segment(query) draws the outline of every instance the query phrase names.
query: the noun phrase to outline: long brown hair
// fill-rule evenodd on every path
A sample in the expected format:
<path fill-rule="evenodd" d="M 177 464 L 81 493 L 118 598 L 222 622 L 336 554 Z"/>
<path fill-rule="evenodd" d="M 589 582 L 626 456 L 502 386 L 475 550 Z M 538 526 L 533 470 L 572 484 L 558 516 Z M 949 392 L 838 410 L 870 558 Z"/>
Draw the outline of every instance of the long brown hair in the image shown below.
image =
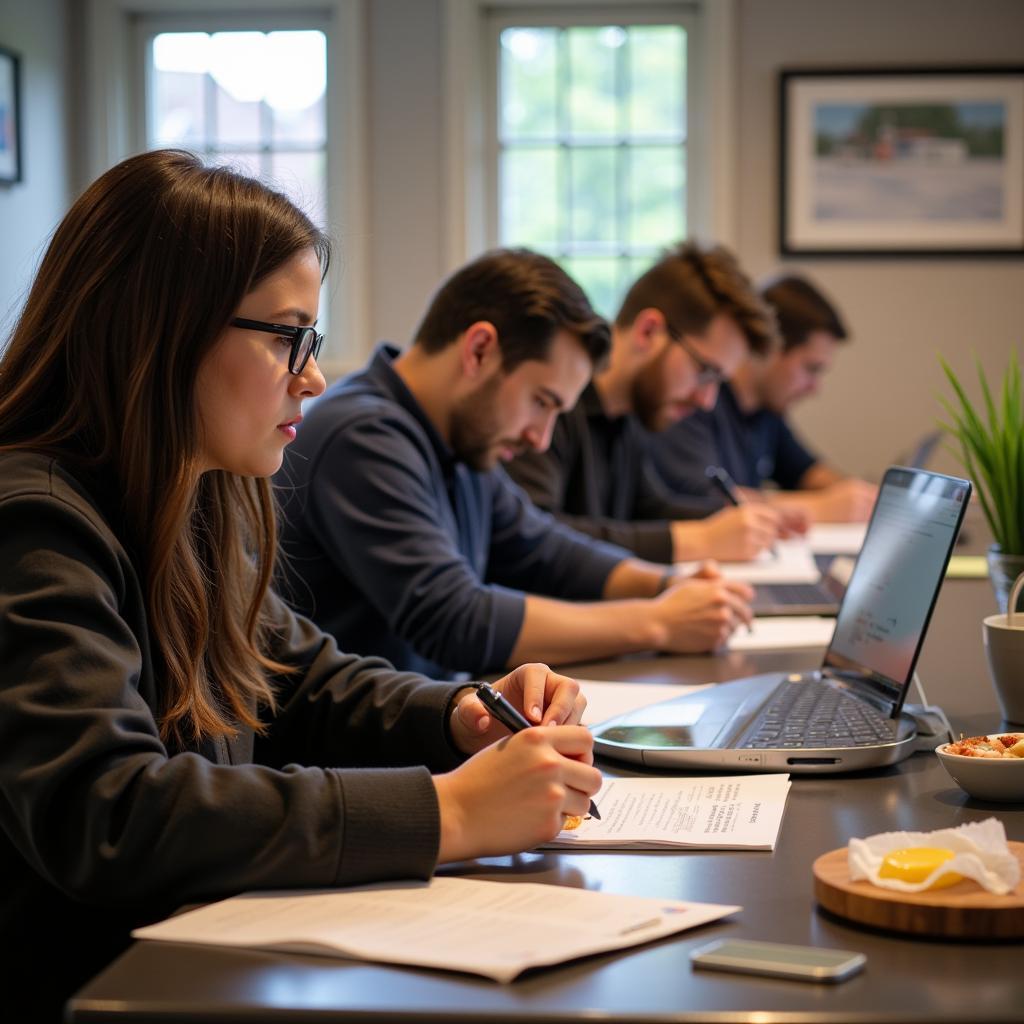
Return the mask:
<path fill-rule="evenodd" d="M 275 707 L 267 672 L 287 670 L 266 656 L 267 626 L 262 615 L 277 542 L 269 481 L 198 470 L 199 428 L 194 396 L 197 370 L 247 293 L 296 253 L 313 247 L 325 273 L 330 251 L 326 237 L 280 193 L 225 168 L 206 168 L 193 154 L 165 149 L 129 158 L 104 174 L 77 200 L 53 236 L 0 365 L 0 448 L 43 451 L 100 480 L 121 496 L 117 517 L 124 541 L 140 563 L 150 628 L 164 673 L 163 704 L 159 718 L 162 738 L 181 744 L 235 732 L 239 723 L 260 730 L 259 707 Z"/>

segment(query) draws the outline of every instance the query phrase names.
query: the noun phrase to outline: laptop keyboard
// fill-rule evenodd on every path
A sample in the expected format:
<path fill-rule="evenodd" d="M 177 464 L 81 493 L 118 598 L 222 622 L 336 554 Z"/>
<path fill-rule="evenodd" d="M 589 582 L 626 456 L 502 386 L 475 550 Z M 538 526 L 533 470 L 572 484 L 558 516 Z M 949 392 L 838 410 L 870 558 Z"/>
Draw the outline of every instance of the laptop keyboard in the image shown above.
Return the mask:
<path fill-rule="evenodd" d="M 894 737 L 894 721 L 866 702 L 831 687 L 817 683 L 787 682 L 779 686 L 756 720 L 748 739 L 741 745 L 746 748 L 827 748 L 869 746 L 892 741 Z"/>
<path fill-rule="evenodd" d="M 807 605 L 836 604 L 836 600 L 820 584 L 772 584 L 764 588 L 764 594 L 772 604 Z"/>

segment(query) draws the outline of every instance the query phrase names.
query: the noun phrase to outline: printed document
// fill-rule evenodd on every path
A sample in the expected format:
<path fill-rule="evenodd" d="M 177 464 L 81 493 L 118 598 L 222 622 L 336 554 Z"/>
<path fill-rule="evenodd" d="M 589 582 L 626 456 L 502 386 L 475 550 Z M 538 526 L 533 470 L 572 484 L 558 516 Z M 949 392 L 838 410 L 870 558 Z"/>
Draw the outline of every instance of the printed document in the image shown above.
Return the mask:
<path fill-rule="evenodd" d="M 724 917 L 741 907 L 636 897 L 546 884 L 497 882 L 458 877 L 435 877 L 428 882 L 414 881 L 368 885 L 348 889 L 246 893 L 134 931 L 134 938 L 298 952 L 468 972 L 508 983 L 528 968 L 555 964 L 578 957 L 636 945 Z"/>
<path fill-rule="evenodd" d="M 805 538 L 813 554 L 828 555 L 857 555 L 863 545 L 867 527 L 867 523 L 815 523 L 809 529 Z"/>
<path fill-rule="evenodd" d="M 776 843 L 790 785 L 788 774 L 713 776 L 697 778 L 608 778 L 594 800 L 602 816 L 600 821 L 587 816 L 577 828 L 563 830 L 548 846 L 562 848 L 612 848 L 641 849 L 678 848 L 772 850 Z"/>
<path fill-rule="evenodd" d="M 827 647 L 834 631 L 835 619 L 816 616 L 781 616 L 775 617 L 755 618 L 749 631 L 741 625 L 728 640 L 728 649 L 734 651 L 784 649 L 807 647 Z"/>
<path fill-rule="evenodd" d="M 778 541 L 771 551 L 764 552 L 756 559 L 745 562 L 721 562 L 718 566 L 724 578 L 756 584 L 801 583 L 813 583 L 818 581 L 821 575 L 810 547 L 803 538 L 791 540 Z M 694 562 L 682 562 L 675 566 L 680 573 L 689 573 L 696 570 L 700 563 Z"/>

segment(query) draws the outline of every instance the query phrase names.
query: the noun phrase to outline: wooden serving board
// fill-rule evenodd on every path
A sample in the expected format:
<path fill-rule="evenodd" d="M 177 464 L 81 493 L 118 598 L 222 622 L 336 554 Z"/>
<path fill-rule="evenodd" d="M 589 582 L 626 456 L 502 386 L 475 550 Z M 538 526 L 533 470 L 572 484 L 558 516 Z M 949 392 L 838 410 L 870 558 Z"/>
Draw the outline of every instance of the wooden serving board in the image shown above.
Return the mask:
<path fill-rule="evenodd" d="M 849 875 L 846 847 L 819 856 L 813 866 L 815 896 L 821 906 L 838 916 L 877 928 L 937 937 L 989 939 L 1024 939 L 1024 880 L 1012 892 L 1002 896 L 989 893 L 970 878 L 945 889 L 903 893 L 877 887 L 866 881 L 851 882 Z M 1024 867 L 1024 843 L 1010 841 L 1007 845 Z"/>

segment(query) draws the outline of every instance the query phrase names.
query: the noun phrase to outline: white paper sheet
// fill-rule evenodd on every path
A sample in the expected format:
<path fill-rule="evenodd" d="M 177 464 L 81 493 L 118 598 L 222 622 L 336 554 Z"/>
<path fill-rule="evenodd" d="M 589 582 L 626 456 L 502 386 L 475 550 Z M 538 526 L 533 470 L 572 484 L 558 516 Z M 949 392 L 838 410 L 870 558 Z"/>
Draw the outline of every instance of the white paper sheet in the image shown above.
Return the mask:
<path fill-rule="evenodd" d="M 427 882 L 398 882 L 335 890 L 248 893 L 133 931 L 134 938 L 292 951 L 469 972 L 507 983 L 529 967 L 548 965 L 606 950 L 624 948 L 693 927 L 735 912 L 740 907 L 626 896 L 545 884 L 495 882 L 456 877 L 436 877 Z"/>
<path fill-rule="evenodd" d="M 715 684 L 691 685 L 681 685 L 657 683 L 602 681 L 597 680 L 577 679 L 587 700 L 587 706 L 584 712 L 582 725 L 595 725 L 618 715 L 668 699 L 685 696 Z"/>
<path fill-rule="evenodd" d="M 816 616 L 781 616 L 773 617 L 755 618 L 749 631 L 742 625 L 733 634 L 728 643 L 729 649 L 734 651 L 816 647 L 826 647 L 831 640 L 835 626 L 835 619 Z"/>
<path fill-rule="evenodd" d="M 757 559 L 747 562 L 719 562 L 719 568 L 724 578 L 743 581 L 754 584 L 793 583 L 815 583 L 821 576 L 808 542 L 802 538 L 777 542 L 771 552 L 765 552 Z M 687 573 L 694 571 L 699 563 L 685 562 L 675 564 L 678 572 Z"/>
<path fill-rule="evenodd" d="M 863 544 L 867 528 L 867 523 L 819 523 L 811 526 L 806 536 L 807 542 L 813 554 L 854 555 L 858 554 Z"/>
<path fill-rule="evenodd" d="M 773 850 L 776 842 L 790 785 L 788 774 L 769 774 L 691 778 L 608 778 L 594 799 L 602 819 L 585 818 L 578 828 L 561 832 L 550 846 L 643 849 L 670 847 Z"/>

